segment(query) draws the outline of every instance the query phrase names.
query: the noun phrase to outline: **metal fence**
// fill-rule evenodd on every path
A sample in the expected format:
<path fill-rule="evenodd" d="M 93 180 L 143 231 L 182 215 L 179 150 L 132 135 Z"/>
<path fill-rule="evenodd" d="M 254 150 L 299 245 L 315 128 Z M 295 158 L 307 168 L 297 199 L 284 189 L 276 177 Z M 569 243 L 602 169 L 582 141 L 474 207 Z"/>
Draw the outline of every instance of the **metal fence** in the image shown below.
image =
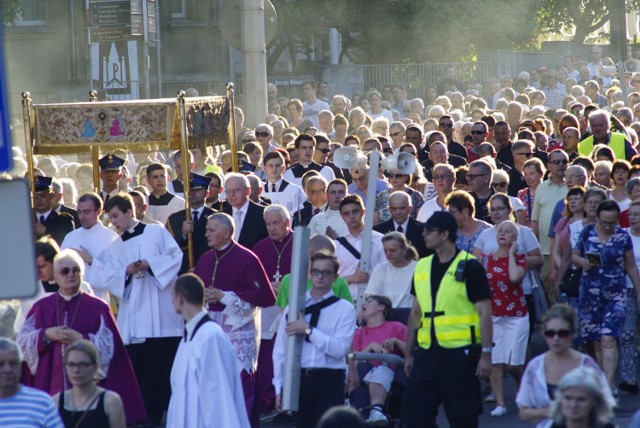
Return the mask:
<path fill-rule="evenodd" d="M 178 92 L 190 88 L 195 88 L 200 96 L 217 95 L 226 95 L 225 82 L 215 81 L 162 81 L 162 93 L 158 94 L 158 87 L 156 83 L 152 81 L 149 86 L 150 92 L 150 98 L 171 98 L 176 97 Z M 99 91 L 100 96 L 107 96 L 109 100 L 126 100 L 139 99 L 143 98 L 144 88 L 143 82 L 137 81 L 129 81 L 125 82 L 120 82 L 116 85 L 112 84 L 111 87 L 104 88 L 96 87 L 95 89 Z"/>
<path fill-rule="evenodd" d="M 389 65 L 364 65 L 364 76 L 365 90 L 369 88 L 375 88 L 382 89 L 383 85 L 398 83 L 404 85 L 407 89 L 409 97 L 424 97 L 426 87 L 430 85 L 435 85 L 444 77 L 445 69 L 449 64 L 443 63 L 436 63 L 432 64 L 411 64 Z M 456 79 L 463 82 L 471 81 L 476 82 L 484 82 L 489 76 L 489 64 L 480 62 L 474 62 L 470 63 L 456 63 L 452 64 L 456 67 Z"/>

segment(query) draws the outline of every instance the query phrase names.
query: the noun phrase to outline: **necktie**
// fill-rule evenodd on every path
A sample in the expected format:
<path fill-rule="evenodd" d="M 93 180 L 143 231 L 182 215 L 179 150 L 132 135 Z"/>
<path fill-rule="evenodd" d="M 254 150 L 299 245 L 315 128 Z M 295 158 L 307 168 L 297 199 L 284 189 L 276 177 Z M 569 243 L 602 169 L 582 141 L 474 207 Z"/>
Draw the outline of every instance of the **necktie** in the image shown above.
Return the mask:
<path fill-rule="evenodd" d="M 320 208 L 315 208 L 313 212 L 313 215 L 316 215 L 321 212 Z"/>
<path fill-rule="evenodd" d="M 397 231 L 401 233 L 403 233 L 403 228 L 400 224 L 400 226 L 398 226 Z"/>
<path fill-rule="evenodd" d="M 242 211 L 237 211 L 236 214 L 236 220 L 235 231 L 234 236 L 237 241 L 239 238 L 242 226 Z"/>
<path fill-rule="evenodd" d="M 274 182 L 272 185 L 272 192 L 277 192 L 276 187 Z"/>
<path fill-rule="evenodd" d="M 198 220 L 198 211 L 195 211 L 195 209 L 192 213 L 192 220 L 195 224 Z"/>
<path fill-rule="evenodd" d="M 40 223 L 43 224 L 44 224 L 45 220 L 45 217 L 42 215 L 40 215 L 39 220 Z"/>
<path fill-rule="evenodd" d="M 110 196 L 107 192 L 105 199 L 104 200 L 105 205 L 107 203 L 110 198 Z"/>

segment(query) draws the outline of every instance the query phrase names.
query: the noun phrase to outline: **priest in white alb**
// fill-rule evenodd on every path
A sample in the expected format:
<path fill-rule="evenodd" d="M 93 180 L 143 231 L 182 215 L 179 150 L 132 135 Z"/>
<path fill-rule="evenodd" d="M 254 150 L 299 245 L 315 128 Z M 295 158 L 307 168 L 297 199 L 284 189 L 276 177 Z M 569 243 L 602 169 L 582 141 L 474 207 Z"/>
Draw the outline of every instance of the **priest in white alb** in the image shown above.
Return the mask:
<path fill-rule="evenodd" d="M 204 284 L 200 278 L 193 274 L 184 274 L 177 279 L 173 287 L 173 302 L 176 312 L 184 318 L 186 324 L 183 337 L 178 348 L 171 373 L 171 387 L 172 391 L 166 423 L 166 427 L 195 428 L 233 427 L 238 428 L 249 428 L 249 424 L 244 399 L 239 367 L 236 363 L 235 350 L 221 327 L 213 322 L 204 308 Z"/>
<path fill-rule="evenodd" d="M 122 234 L 102 255 L 94 259 L 92 267 L 103 274 L 102 283 L 107 290 L 121 300 L 117 321 L 139 382 L 148 416 L 158 426 L 168 405 L 170 394 L 169 378 L 171 367 L 183 330 L 183 321 L 174 311 L 171 296 L 171 285 L 177 276 L 182 260 L 182 251 L 163 225 L 144 224 L 135 219 L 132 197 L 121 193 L 110 198 L 105 207 L 111 222 Z"/>

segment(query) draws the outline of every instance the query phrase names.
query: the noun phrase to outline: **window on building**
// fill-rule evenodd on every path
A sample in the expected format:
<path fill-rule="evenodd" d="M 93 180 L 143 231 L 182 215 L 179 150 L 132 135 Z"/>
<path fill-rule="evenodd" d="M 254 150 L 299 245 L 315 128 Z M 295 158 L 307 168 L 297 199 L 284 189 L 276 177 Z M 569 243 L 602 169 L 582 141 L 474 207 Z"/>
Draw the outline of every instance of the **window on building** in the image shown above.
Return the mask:
<path fill-rule="evenodd" d="M 186 18 L 187 14 L 186 13 L 186 0 L 171 0 L 171 8 L 172 6 L 171 12 L 172 18 Z"/>
<path fill-rule="evenodd" d="M 23 10 L 22 12 L 18 14 L 15 24 L 17 26 L 37 26 L 46 24 L 46 0 L 22 0 Z"/>

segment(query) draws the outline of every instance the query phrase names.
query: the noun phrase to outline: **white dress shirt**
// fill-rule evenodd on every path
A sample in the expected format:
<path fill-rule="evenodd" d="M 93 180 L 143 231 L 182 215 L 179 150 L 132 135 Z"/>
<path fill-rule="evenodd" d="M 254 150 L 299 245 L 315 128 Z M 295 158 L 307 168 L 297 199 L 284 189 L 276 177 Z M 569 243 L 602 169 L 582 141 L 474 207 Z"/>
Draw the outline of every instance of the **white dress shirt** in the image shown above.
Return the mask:
<path fill-rule="evenodd" d="M 239 208 L 232 207 L 232 215 L 234 222 L 235 226 L 235 230 L 234 237 L 237 242 L 241 233 L 242 227 L 246 218 L 249 204 L 249 200 L 247 200 L 243 206 Z"/>
<path fill-rule="evenodd" d="M 312 330 L 308 342 L 303 342 L 301 361 L 301 368 L 315 368 L 346 369 L 345 358 L 351 345 L 356 326 L 355 310 L 352 304 L 345 300 L 341 299 L 331 305 L 321 310 L 317 325 Z M 278 332 L 274 346 L 273 355 L 274 376 L 273 383 L 277 394 L 281 393 L 284 377 L 285 350 L 288 337 L 286 333 L 287 317 L 282 315 L 280 322 Z M 305 296 L 305 308 L 310 306 L 326 299 L 334 294 L 330 291 L 319 299 L 315 301 L 308 290 Z M 306 322 L 310 323 L 311 313 L 304 317 Z M 284 313 L 289 313 L 286 307 Z"/>

